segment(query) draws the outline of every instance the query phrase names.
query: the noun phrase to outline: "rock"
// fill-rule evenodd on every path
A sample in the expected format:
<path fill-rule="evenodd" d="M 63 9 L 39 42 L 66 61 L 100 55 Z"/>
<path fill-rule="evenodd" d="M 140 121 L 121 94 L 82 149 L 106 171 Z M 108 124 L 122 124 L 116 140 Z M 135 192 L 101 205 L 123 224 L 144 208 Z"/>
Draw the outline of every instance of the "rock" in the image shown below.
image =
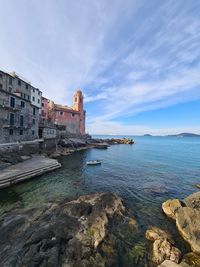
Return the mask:
<path fill-rule="evenodd" d="M 185 197 L 184 201 L 187 207 L 196 208 L 200 208 L 200 191 L 195 193 L 194 193 L 190 195 L 186 198 Z"/>
<path fill-rule="evenodd" d="M 197 252 L 195 253 L 200 253 L 200 211 L 199 209 L 195 209 L 188 207 L 184 207 L 178 210 L 176 221 L 176 225 L 183 238 L 190 244 L 192 251 Z"/>
<path fill-rule="evenodd" d="M 171 242 L 171 243 L 175 243 L 174 242 L 172 239 L 171 235 L 167 232 L 157 227 L 152 227 L 146 231 L 146 238 L 151 241 L 160 240 L 160 239 L 163 240 L 165 239 Z"/>
<path fill-rule="evenodd" d="M 163 261 L 167 259 L 177 263 L 179 262 L 181 255 L 181 253 L 179 249 L 173 246 L 174 242 L 171 237 L 170 234 L 163 230 L 156 227 L 152 227 L 152 228 L 146 231 L 146 238 L 149 240 L 153 241 L 152 257 L 152 261 L 157 264 L 159 264 L 163 262 Z"/>
<path fill-rule="evenodd" d="M 145 192 L 149 193 L 160 194 L 166 194 L 168 191 L 166 187 L 162 186 L 157 186 L 153 185 L 152 187 L 148 187 L 144 188 Z"/>
<path fill-rule="evenodd" d="M 165 260 L 162 264 L 157 267 L 178 267 L 181 266 L 176 263 L 170 260 Z"/>
<path fill-rule="evenodd" d="M 196 184 L 195 186 L 199 189 L 200 189 L 200 184 Z"/>
<path fill-rule="evenodd" d="M 162 208 L 165 214 L 169 217 L 175 220 L 176 218 L 176 214 L 178 210 L 182 207 L 181 203 L 178 199 L 174 199 L 172 200 L 168 200 L 162 204 Z"/>
<path fill-rule="evenodd" d="M 164 260 L 168 259 L 174 262 L 178 263 L 180 259 L 181 255 L 181 254 L 180 250 L 175 247 L 174 247 L 165 239 L 166 240 L 158 239 L 160 240 L 155 240 L 153 244 L 152 259 L 153 262 L 159 264 L 163 262 Z"/>
<path fill-rule="evenodd" d="M 200 256 L 192 252 L 185 254 L 181 263 L 180 262 L 180 266 L 185 267 L 189 267 L 187 266 L 194 267 L 199 267 L 200 265 Z"/>
<path fill-rule="evenodd" d="M 1 266 L 35 266 L 42 267 L 47 266 L 51 267 L 62 266 L 72 267 L 76 266 L 87 267 L 91 266 L 101 267 L 105 266 L 105 261 L 99 253 L 97 249 L 105 238 L 107 233 L 107 226 L 114 216 L 120 215 L 124 212 L 124 208 L 121 199 L 114 194 L 110 193 L 97 194 L 84 196 L 70 202 L 64 201 L 52 204 L 47 204 L 40 208 L 35 208 L 24 210 L 19 209 L 3 215 L 0 222 L 0 258 Z"/>

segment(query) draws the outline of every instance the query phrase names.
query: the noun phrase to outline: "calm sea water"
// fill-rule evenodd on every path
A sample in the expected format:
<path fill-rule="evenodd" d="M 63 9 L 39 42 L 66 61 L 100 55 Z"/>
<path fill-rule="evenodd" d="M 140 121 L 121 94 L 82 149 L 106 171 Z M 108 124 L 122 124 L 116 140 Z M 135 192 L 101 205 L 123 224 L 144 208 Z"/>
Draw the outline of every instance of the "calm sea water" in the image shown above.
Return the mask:
<path fill-rule="evenodd" d="M 163 228 L 170 228 L 172 232 L 176 232 L 173 223 L 166 219 L 162 212 L 161 207 L 162 202 L 170 198 L 183 198 L 193 192 L 197 191 L 194 185 L 200 182 L 200 138 L 193 137 L 189 138 L 165 137 L 130 137 L 135 140 L 136 144 L 132 145 L 115 145 L 110 147 L 106 150 L 90 149 L 73 154 L 59 159 L 62 164 L 62 168 L 51 173 L 47 174 L 11 188 L 0 191 L 0 212 L 11 209 L 15 207 L 24 207 L 39 206 L 43 203 L 68 197 L 72 197 L 87 193 L 111 191 L 117 193 L 123 198 L 129 214 L 137 219 L 141 229 L 140 233 L 137 237 L 137 242 L 146 246 L 144 235 L 146 228 L 150 225 L 157 225 Z M 86 166 L 86 161 L 91 159 L 98 159 L 102 160 L 102 166 Z M 141 263 L 134 264 L 136 266 L 147 266 L 146 259 Z M 182 246 L 181 240 L 177 237 L 178 247 Z"/>

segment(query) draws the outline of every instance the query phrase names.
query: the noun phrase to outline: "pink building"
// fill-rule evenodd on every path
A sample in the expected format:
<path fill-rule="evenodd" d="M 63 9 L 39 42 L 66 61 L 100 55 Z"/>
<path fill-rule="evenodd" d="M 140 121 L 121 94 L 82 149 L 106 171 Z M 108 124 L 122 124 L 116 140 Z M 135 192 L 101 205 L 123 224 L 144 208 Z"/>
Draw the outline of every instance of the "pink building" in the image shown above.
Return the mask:
<path fill-rule="evenodd" d="M 41 125 L 45 126 L 56 126 L 57 129 L 63 130 L 69 133 L 80 134 L 84 134 L 85 132 L 85 112 L 83 108 L 83 97 L 82 93 L 79 89 L 75 94 L 74 96 L 73 103 L 73 108 L 66 106 L 56 104 L 52 101 L 48 99 L 43 97 L 42 101 L 41 124 Z"/>

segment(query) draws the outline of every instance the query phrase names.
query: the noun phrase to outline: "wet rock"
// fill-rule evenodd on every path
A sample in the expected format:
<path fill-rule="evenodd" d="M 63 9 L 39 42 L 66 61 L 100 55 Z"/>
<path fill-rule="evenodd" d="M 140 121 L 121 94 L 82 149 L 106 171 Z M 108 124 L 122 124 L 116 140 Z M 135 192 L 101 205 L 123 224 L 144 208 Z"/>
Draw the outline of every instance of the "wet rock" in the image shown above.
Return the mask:
<path fill-rule="evenodd" d="M 163 204 L 163 210 L 168 217 L 176 219 L 176 225 L 180 233 L 184 239 L 184 240 L 188 242 L 193 252 L 200 253 L 200 192 L 198 192 L 191 195 L 184 199 L 185 205 L 186 206 L 181 206 L 178 200 L 169 200 L 164 203 Z"/>
<path fill-rule="evenodd" d="M 178 267 L 181 266 L 176 263 L 170 260 L 165 260 L 162 264 L 157 267 Z"/>
<path fill-rule="evenodd" d="M 0 222 L 0 258 L 1 266 L 26 266 L 41 267 L 45 266 L 52 267 L 62 266 L 69 267 L 73 266 L 86 267 L 101 267 L 105 266 L 105 261 L 99 253 L 97 249 L 107 234 L 107 226 L 114 216 L 120 215 L 124 212 L 124 208 L 121 199 L 114 194 L 110 193 L 97 194 L 84 196 L 69 202 L 65 201 L 52 204 L 47 204 L 40 208 L 34 208 L 26 210 L 15 210 L 2 216 Z"/>
<path fill-rule="evenodd" d="M 151 241 L 160 240 L 160 239 L 163 240 L 165 239 L 171 241 L 169 242 L 174 243 L 174 241 L 172 239 L 171 235 L 167 232 L 157 227 L 152 227 L 146 231 L 146 238 Z"/>
<path fill-rule="evenodd" d="M 196 208 L 199 209 L 200 207 L 200 191 L 195 193 L 194 193 L 190 195 L 186 198 L 185 197 L 184 201 L 187 207 L 195 208 L 196 210 Z"/>
<path fill-rule="evenodd" d="M 176 218 L 176 214 L 178 210 L 182 207 L 181 203 L 178 199 L 174 199 L 172 200 L 168 200 L 162 204 L 162 208 L 165 214 L 169 217 L 175 220 Z"/>
<path fill-rule="evenodd" d="M 200 265 L 200 257 L 199 255 L 192 252 L 185 254 L 181 263 L 180 266 L 185 267 L 189 267 L 187 266 L 194 267 L 199 267 Z"/>
<path fill-rule="evenodd" d="M 196 184 L 195 186 L 199 189 L 200 189 L 200 184 Z"/>
<path fill-rule="evenodd" d="M 199 253 L 200 253 L 200 210 L 198 209 L 193 209 L 189 207 L 184 207 L 178 210 L 176 221 L 176 225 L 180 233 L 185 240 L 190 244 L 192 251 Z"/>
<path fill-rule="evenodd" d="M 163 261 L 167 259 L 177 263 L 179 262 L 181 255 L 181 253 L 179 249 L 173 246 L 172 245 L 172 244 L 165 239 L 166 240 L 158 239 L 160 240 L 155 240 L 153 244 L 152 259 L 152 261 L 158 264 L 162 263 Z"/>
<path fill-rule="evenodd" d="M 180 259 L 181 255 L 181 253 L 179 249 L 173 246 L 174 242 L 171 237 L 170 234 L 163 230 L 156 227 L 154 227 L 146 231 L 146 238 L 149 240 L 153 241 L 152 256 L 152 261 L 157 264 L 159 264 L 166 260 L 166 259 L 178 263 Z"/>

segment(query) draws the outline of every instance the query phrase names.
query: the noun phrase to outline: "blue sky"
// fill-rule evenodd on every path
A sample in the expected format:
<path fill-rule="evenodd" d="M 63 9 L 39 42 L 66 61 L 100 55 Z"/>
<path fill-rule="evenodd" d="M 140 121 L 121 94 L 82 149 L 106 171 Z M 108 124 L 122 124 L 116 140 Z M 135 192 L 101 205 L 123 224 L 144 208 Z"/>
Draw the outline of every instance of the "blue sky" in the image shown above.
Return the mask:
<path fill-rule="evenodd" d="M 114 134 L 166 134 L 184 132 L 191 132 L 200 133 L 200 1 L 192 0 L 164 0 L 115 0 L 111 2 L 106 0 L 78 0 L 74 1 L 64 0 L 0 0 L 1 7 L 0 26 L 0 68 L 6 71 L 15 71 L 30 80 L 34 86 L 38 87 L 43 91 L 43 95 L 61 104 L 71 104 L 73 94 L 77 87 L 83 90 L 85 98 L 85 108 L 87 112 L 87 130 L 91 133 Z"/>

